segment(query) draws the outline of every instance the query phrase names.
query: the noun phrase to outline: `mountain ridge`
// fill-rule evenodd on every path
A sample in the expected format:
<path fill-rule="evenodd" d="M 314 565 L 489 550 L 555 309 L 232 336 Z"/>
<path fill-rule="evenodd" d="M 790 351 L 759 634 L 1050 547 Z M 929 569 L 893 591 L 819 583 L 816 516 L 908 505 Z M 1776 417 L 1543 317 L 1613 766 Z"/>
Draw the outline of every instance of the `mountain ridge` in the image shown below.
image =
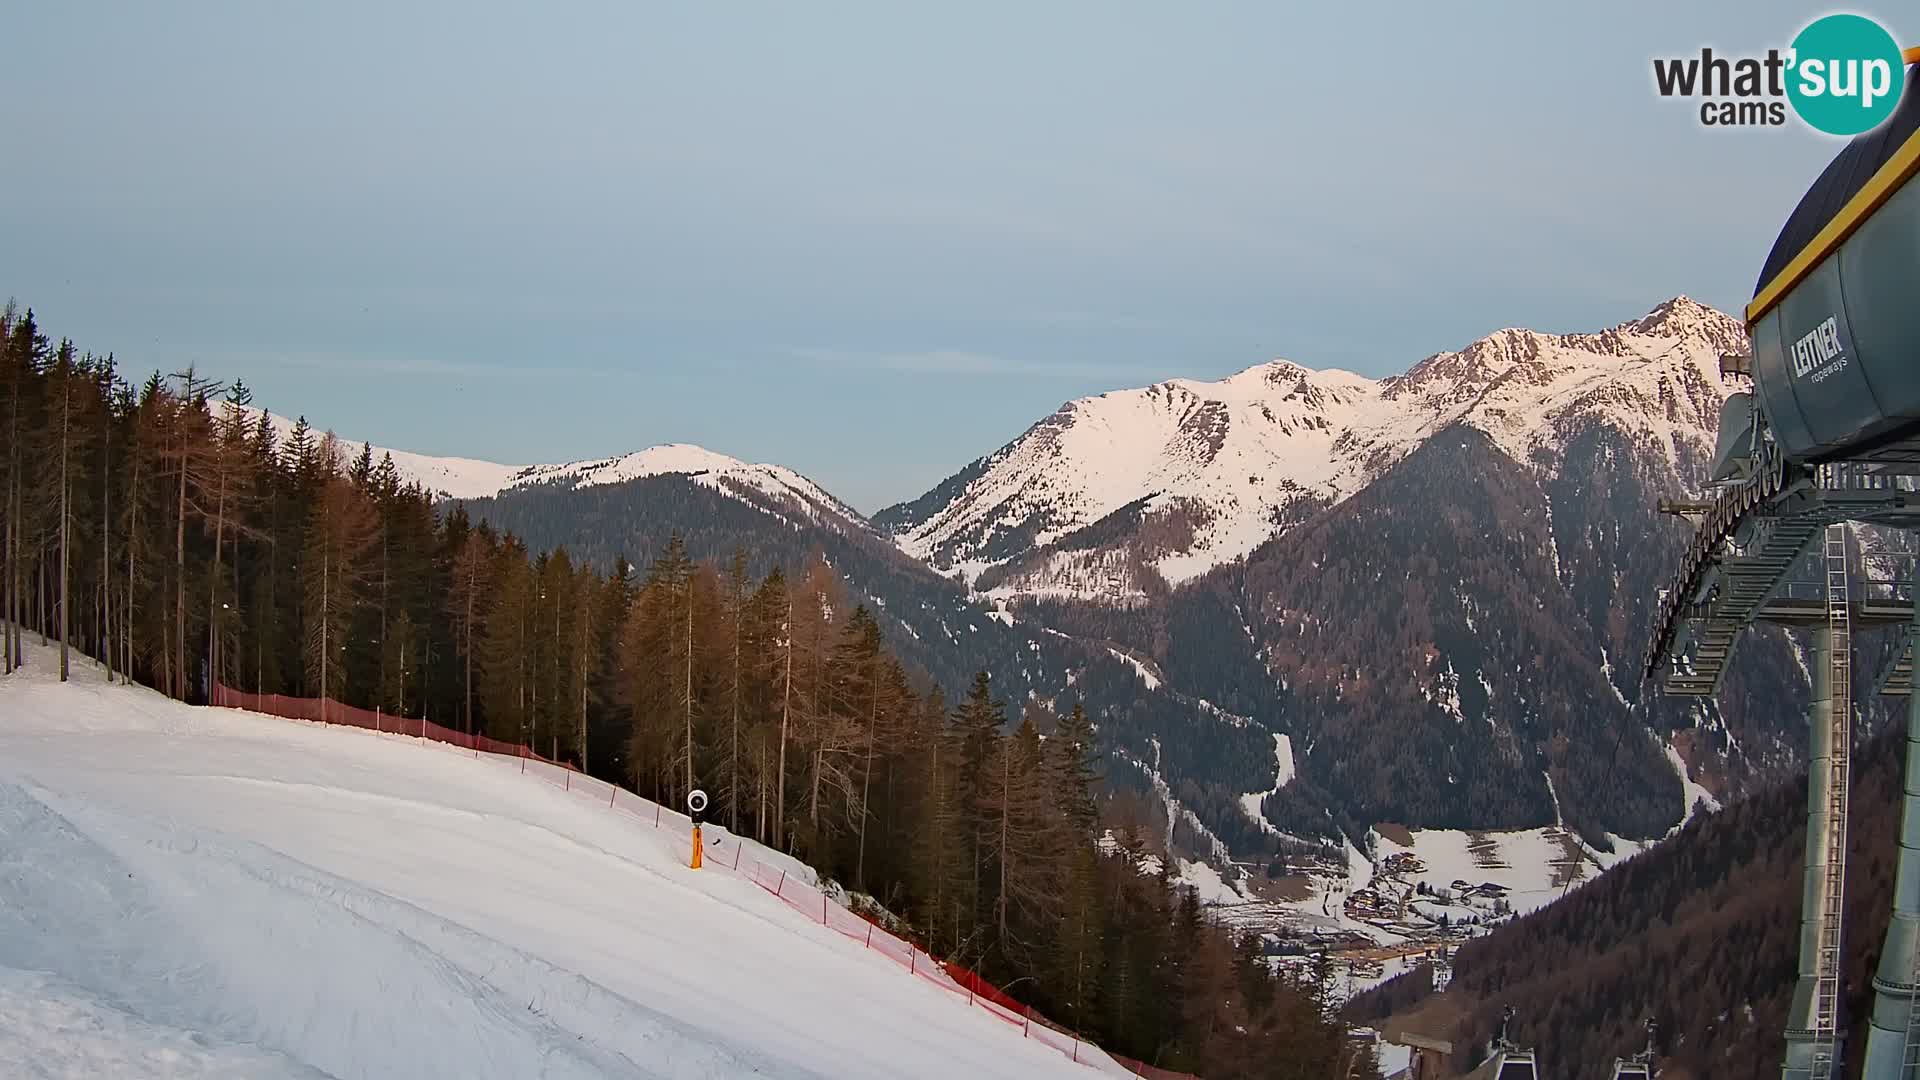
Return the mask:
<path fill-rule="evenodd" d="M 1156 566 L 1172 585 L 1192 578 L 1223 561 L 1243 556 L 1271 535 L 1263 526 L 1305 495 L 1337 502 L 1360 489 L 1405 453 L 1455 420 L 1472 419 L 1520 461 L 1532 456 L 1528 440 L 1578 408 L 1595 406 L 1594 393 L 1612 386 L 1572 385 L 1556 395 L 1523 392 L 1551 389 L 1570 352 L 1620 360 L 1657 361 L 1640 346 L 1652 338 L 1673 341 L 1701 357 L 1744 349 L 1744 333 L 1733 318 L 1681 294 L 1639 316 L 1598 332 L 1555 334 L 1508 326 L 1482 336 L 1459 350 L 1430 354 L 1402 373 L 1374 379 L 1339 368 L 1313 369 L 1288 359 L 1265 360 L 1215 380 L 1174 379 L 1072 399 L 992 454 L 976 459 L 921 495 L 864 515 L 797 470 L 773 463 L 754 463 L 690 443 L 662 443 L 615 455 L 547 464 L 515 464 L 372 445 L 376 457 L 390 453 L 401 476 L 446 499 L 484 498 L 537 483 L 586 487 L 666 474 L 698 476 L 721 490 L 738 485 L 812 505 L 841 518 L 895 534 L 904 550 L 946 574 L 961 572 L 971 580 L 1008 558 L 963 559 L 951 536 L 965 528 L 954 508 L 988 501 L 974 486 L 1030 439 L 1056 457 L 1062 433 L 1086 415 L 1136 397 L 1183 410 L 1171 438 L 1162 442 L 1206 467 L 1224 451 L 1235 403 L 1253 408 L 1284 436 L 1324 434 L 1330 467 L 1316 470 L 1307 444 L 1288 443 L 1265 463 L 1282 467 L 1275 477 L 1250 472 L 1242 487 L 1271 483 L 1290 495 L 1270 506 L 1254 499 L 1258 520 L 1231 513 L 1247 501 L 1237 491 L 1223 507 L 1206 499 L 1213 492 L 1184 490 L 1179 468 L 1148 468 L 1136 488 L 1109 493 L 1068 490 L 1056 525 L 1029 524 L 1006 532 L 1008 550 L 1027 538 L 1045 545 L 1088 530 L 1118 510 L 1169 513 L 1197 497 L 1204 505 L 1188 508 L 1208 520 L 1229 519 L 1226 542 L 1209 551 L 1160 558 Z M 1709 432 L 1717 418 L 1693 406 L 1675 419 L 1694 432 Z M 1698 406 L 1717 377 L 1702 372 L 1676 405 Z M 371 441 L 339 437 L 349 457 Z M 270 413 L 282 438 L 295 421 Z M 1117 454 L 1115 472 L 1137 463 Z M 1379 402 L 1408 403 L 1400 410 L 1376 408 Z M 1338 432 L 1328 415 L 1345 408 Z M 1309 459 L 1288 469 L 1283 457 Z"/>
<path fill-rule="evenodd" d="M 518 465 L 454 456 L 439 456 L 387 447 L 335 434 L 344 457 L 352 459 L 368 448 L 376 461 L 390 455 L 402 483 L 413 482 L 438 498 L 460 501 L 495 497 L 505 492 L 539 486 L 575 489 L 617 484 L 658 476 L 686 476 L 710 488 L 751 502 L 773 500 L 795 503 L 815 514 L 836 517 L 864 527 L 868 519 L 801 473 L 780 465 L 752 463 L 690 443 L 664 443 L 613 456 L 552 464 Z M 255 408 L 246 409 L 251 423 L 266 415 L 278 438 L 284 441 L 302 420 Z"/>
<path fill-rule="evenodd" d="M 1497 330 L 1456 351 L 1431 354 L 1401 374 L 1375 380 L 1339 369 L 1315 370 L 1286 359 L 1254 365 L 1215 381 L 1179 379 L 1073 399 L 992 454 L 976 460 L 924 495 L 882 510 L 871 518 L 907 551 L 945 573 L 959 572 L 989 594 L 1123 600 L 1143 597 L 1245 556 L 1307 512 L 1352 497 L 1417 446 L 1458 421 L 1483 429 L 1507 454 L 1526 464 L 1543 452 L 1551 459 L 1580 421 L 1594 414 L 1663 446 L 1672 463 L 1709 449 L 1726 387 L 1717 369 L 1720 354 L 1744 350 L 1744 332 L 1734 318 L 1680 295 L 1635 318 L 1594 333 L 1550 334 L 1515 328 Z M 1115 540 L 1090 548 L 1060 542 L 1104 523 L 1114 525 Z M 1107 519 L 1123 510 L 1136 519 L 1129 527 Z"/>

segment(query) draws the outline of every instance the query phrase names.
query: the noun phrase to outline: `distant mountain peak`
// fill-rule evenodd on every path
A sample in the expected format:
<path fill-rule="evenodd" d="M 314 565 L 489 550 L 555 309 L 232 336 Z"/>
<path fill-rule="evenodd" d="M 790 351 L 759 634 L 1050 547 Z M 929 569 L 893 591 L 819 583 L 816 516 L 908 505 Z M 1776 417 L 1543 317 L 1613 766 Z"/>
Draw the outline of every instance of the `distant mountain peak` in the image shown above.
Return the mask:
<path fill-rule="evenodd" d="M 693 444 L 671 442 L 607 458 L 591 459 L 553 465 L 528 466 L 516 475 L 509 486 L 564 480 L 573 482 L 577 486 L 592 486 L 658 475 L 722 473 L 752 468 L 747 462 Z"/>
<path fill-rule="evenodd" d="M 798 512 L 817 520 L 835 519 L 852 528 L 868 529 L 867 519 L 800 473 L 783 466 L 751 463 L 690 443 L 666 443 L 616 456 L 545 465 L 516 465 L 371 447 L 374 461 L 390 456 L 403 483 L 415 483 L 438 499 L 486 499 L 516 489 L 545 484 L 582 488 L 677 475 L 780 513 Z M 291 433 L 297 422 L 274 413 L 265 413 L 282 441 Z M 357 457 L 367 444 L 343 438 L 337 440 L 346 460 Z M 248 415 L 256 417 L 263 411 L 248 407 Z M 310 425 L 316 433 L 326 430 L 321 425 Z"/>
<path fill-rule="evenodd" d="M 1151 576 L 1173 584 L 1250 553 L 1312 506 L 1338 502 L 1357 492 L 1434 434 L 1457 422 L 1478 427 L 1514 460 L 1529 464 L 1593 423 L 1615 425 L 1672 465 L 1692 443 L 1709 443 L 1722 396 L 1717 356 L 1744 347 L 1744 329 L 1731 317 L 1681 295 L 1630 321 L 1594 333 L 1555 334 L 1514 327 L 1494 331 L 1458 350 L 1429 355 L 1404 374 L 1376 381 L 1338 369 L 1316 370 L 1283 358 L 1254 365 L 1214 382 L 1180 379 L 1071 401 L 1004 448 L 910 504 L 881 512 L 904 550 L 946 572 L 958 569 L 993 592 L 1112 597 L 1152 590 Z"/>
<path fill-rule="evenodd" d="M 1705 343 L 1724 352 L 1745 353 L 1749 347 L 1744 324 L 1739 319 L 1680 294 L 1658 305 L 1641 318 L 1621 325 L 1618 329 L 1639 335 L 1665 337 Z"/>

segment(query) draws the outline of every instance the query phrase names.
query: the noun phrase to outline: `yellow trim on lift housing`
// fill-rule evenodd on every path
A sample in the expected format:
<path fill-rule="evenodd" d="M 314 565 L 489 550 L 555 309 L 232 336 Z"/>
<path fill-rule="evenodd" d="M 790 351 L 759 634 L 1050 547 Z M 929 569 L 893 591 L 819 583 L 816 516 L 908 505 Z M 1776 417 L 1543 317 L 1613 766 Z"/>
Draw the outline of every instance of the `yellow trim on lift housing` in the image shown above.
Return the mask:
<path fill-rule="evenodd" d="M 1920 169 L 1920 131 L 1917 131 L 1875 174 L 1777 276 L 1757 293 L 1746 309 L 1746 322 L 1750 329 L 1831 254 Z M 1903 60 L 1910 64 L 1920 63 L 1920 46 L 1903 52 Z"/>
<path fill-rule="evenodd" d="M 1920 169 L 1920 131 L 1916 131 L 1785 268 L 1756 295 L 1745 311 L 1749 329 L 1808 276 Z"/>

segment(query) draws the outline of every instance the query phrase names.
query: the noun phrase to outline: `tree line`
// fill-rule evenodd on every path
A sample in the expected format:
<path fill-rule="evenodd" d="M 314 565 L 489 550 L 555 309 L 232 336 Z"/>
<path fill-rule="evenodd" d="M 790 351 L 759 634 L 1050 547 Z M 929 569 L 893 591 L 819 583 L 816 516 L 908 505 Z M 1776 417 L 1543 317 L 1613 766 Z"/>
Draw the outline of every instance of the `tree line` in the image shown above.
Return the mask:
<path fill-rule="evenodd" d="M 206 701 L 215 682 L 248 692 L 319 696 L 517 743 L 673 806 L 697 785 L 712 796 L 710 816 L 733 831 L 794 854 L 896 916 L 934 954 L 968 965 L 1101 1044 L 1160 1065 L 1227 1077 L 1344 1075 L 1351 1052 L 1319 991 L 1275 976 L 1252 939 L 1236 939 L 1203 919 L 1195 896 L 1138 869 L 1138 853 L 1098 842 L 1102 829 L 1095 722 L 1082 707 L 1028 703 L 1013 717 L 981 672 L 954 706 L 890 652 L 870 611 L 821 555 L 752 576 L 745 552 L 719 562 L 693 560 L 677 535 L 642 568 L 618 556 L 605 568 L 575 561 L 563 547 L 539 552 L 402 477 L 390 458 L 254 408 L 249 388 L 188 370 L 127 382 L 113 359 L 50 342 L 30 312 L 0 311 L 1 418 L 0 639 L 7 673 L 29 660 L 23 636 L 35 631 L 52 647 L 63 680 L 79 658 L 184 701 Z"/>

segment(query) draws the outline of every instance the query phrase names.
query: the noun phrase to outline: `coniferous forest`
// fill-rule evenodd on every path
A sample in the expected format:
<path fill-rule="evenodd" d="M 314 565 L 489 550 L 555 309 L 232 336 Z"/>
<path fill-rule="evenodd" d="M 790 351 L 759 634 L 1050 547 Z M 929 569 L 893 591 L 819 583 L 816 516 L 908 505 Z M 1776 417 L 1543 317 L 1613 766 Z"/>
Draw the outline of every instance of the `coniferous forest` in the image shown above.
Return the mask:
<path fill-rule="evenodd" d="M 214 681 L 248 692 L 321 696 L 515 742 L 673 806 L 695 785 L 709 791 L 719 824 L 795 855 L 901 918 L 933 953 L 972 967 L 1053 1018 L 1130 1057 L 1211 1077 L 1364 1076 L 1319 990 L 1274 976 L 1254 945 L 1205 922 L 1194 894 L 1137 869 L 1136 853 L 1095 844 L 1104 827 L 1095 725 L 1078 705 L 1010 711 L 983 673 L 961 688 L 930 685 L 890 653 L 871 614 L 820 556 L 751 575 L 746 552 L 717 563 L 693 561 L 680 540 L 593 567 L 561 550 L 537 551 L 403 480 L 392 465 L 301 422 L 283 435 L 240 380 L 218 381 L 192 369 L 127 378 L 113 360 L 49 338 L 30 313 L 9 305 L 0 316 L 0 612 L 7 672 L 26 659 L 25 634 L 55 645 L 62 670 L 86 663 L 188 702 L 204 702 Z"/>

